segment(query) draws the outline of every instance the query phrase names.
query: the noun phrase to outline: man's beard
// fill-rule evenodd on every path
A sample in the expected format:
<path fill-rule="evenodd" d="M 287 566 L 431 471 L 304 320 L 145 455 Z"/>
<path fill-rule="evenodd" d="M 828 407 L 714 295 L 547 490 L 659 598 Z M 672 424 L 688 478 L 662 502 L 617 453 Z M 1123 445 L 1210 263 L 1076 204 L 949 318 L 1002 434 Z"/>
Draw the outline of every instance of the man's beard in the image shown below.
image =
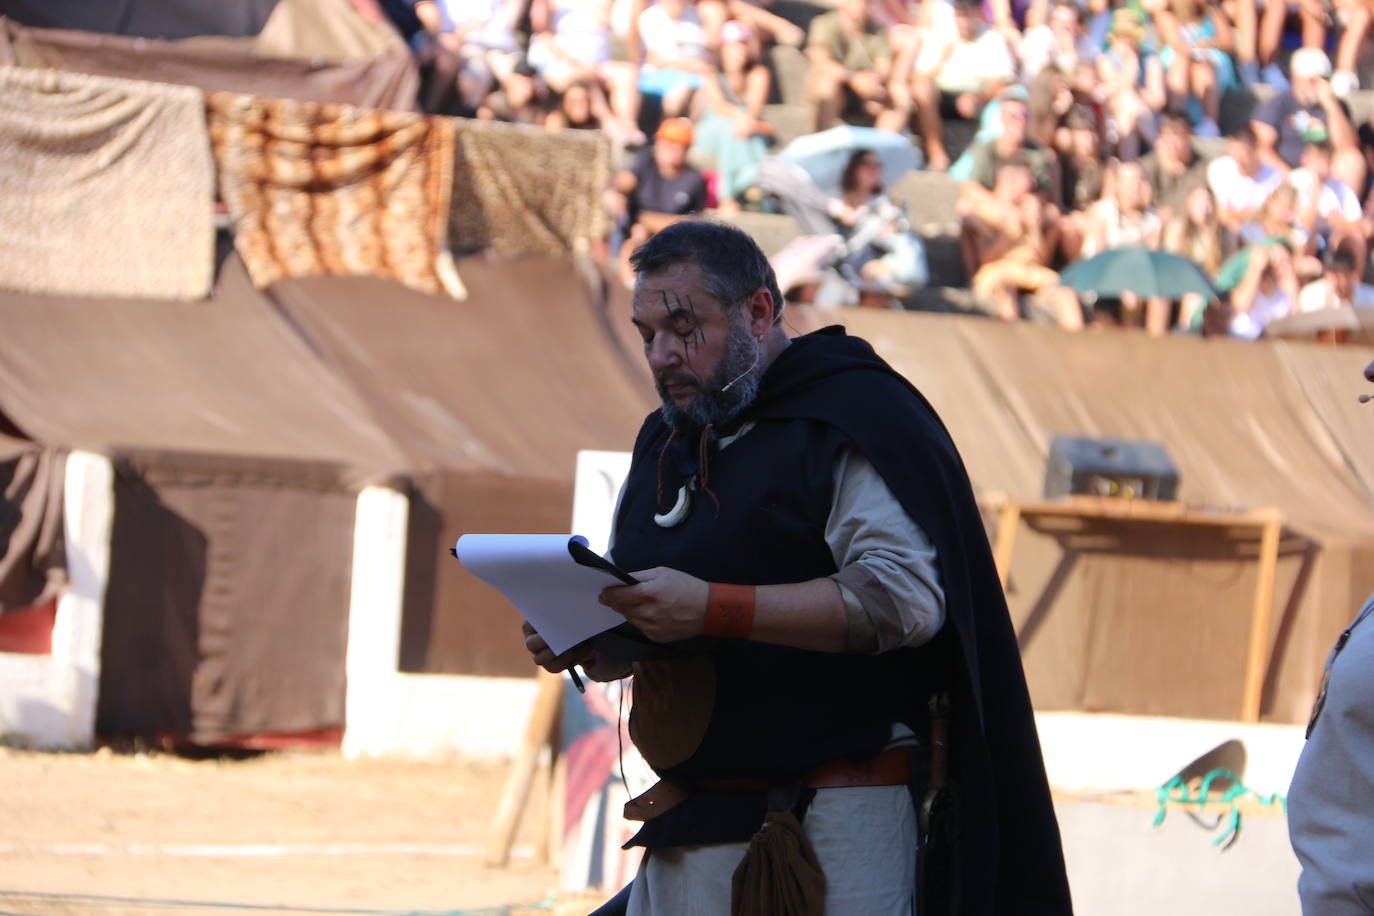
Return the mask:
<path fill-rule="evenodd" d="M 726 425 L 755 399 L 760 383 L 760 375 L 757 371 L 759 355 L 758 345 L 743 323 L 733 323 L 726 344 L 726 352 L 713 373 L 701 383 L 695 397 L 682 407 L 673 402 L 666 389 L 667 380 L 696 381 L 684 376 L 661 376 L 656 379 L 656 386 L 662 402 L 660 412 L 666 422 L 677 429 L 700 429 L 710 425 L 721 427 Z"/>

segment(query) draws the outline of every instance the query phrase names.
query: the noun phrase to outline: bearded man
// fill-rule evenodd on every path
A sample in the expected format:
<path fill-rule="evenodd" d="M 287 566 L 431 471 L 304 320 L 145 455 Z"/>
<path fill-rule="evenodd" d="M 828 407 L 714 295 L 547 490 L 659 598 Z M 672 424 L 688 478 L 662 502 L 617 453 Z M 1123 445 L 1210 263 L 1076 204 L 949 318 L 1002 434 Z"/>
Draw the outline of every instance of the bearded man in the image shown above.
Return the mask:
<path fill-rule="evenodd" d="M 527 624 L 526 643 L 536 662 L 555 672 L 578 664 L 599 681 L 634 674 L 630 736 L 663 781 L 627 805 L 626 815 L 645 822 L 631 843 L 648 848 L 639 873 L 621 898 L 631 914 L 911 914 L 919 894 L 921 914 L 1071 913 L 1061 847 L 1015 638 L 965 470 L 948 435 L 926 400 L 863 342 L 834 327 L 791 340 L 780 325 L 783 301 L 769 262 L 747 234 L 723 224 L 689 220 L 666 227 L 636 251 L 632 315 L 663 404 L 642 426 L 616 513 L 612 553 L 640 584 L 606 589 L 600 598 L 644 636 L 645 651 L 627 660 L 594 640 L 556 657 Z"/>

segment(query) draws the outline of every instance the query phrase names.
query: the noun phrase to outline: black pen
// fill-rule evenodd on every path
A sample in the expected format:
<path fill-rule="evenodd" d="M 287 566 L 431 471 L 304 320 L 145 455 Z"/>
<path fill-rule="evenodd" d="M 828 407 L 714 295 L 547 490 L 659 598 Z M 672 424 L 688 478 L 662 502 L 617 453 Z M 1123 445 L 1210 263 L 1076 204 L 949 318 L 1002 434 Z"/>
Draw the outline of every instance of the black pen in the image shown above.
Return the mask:
<path fill-rule="evenodd" d="M 636 585 L 639 581 L 631 575 L 618 567 L 602 556 L 589 549 L 583 539 L 574 537 L 569 543 L 569 551 L 574 561 L 580 565 L 601 570 L 613 576 L 625 585 Z"/>

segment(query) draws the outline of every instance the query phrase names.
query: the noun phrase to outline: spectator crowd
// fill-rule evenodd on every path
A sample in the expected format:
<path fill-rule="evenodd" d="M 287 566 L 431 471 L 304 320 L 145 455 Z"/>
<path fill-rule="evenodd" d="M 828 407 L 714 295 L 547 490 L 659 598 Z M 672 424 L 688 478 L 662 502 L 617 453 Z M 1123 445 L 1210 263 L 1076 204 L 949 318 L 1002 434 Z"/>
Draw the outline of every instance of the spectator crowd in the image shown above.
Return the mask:
<path fill-rule="evenodd" d="M 1001 318 L 1037 317 L 1071 329 L 1103 324 L 1138 326 L 1153 334 L 1192 332 L 1255 338 L 1274 320 L 1306 311 L 1374 305 L 1374 290 L 1362 283 L 1374 222 L 1374 128 L 1352 119 L 1348 103 L 1369 38 L 1374 0 L 844 0 L 800 25 L 764 0 L 393 0 L 387 5 L 428 72 L 424 104 L 431 111 L 565 129 L 602 131 L 626 152 L 605 199 L 614 224 L 605 253 L 617 259 L 669 222 L 713 207 L 721 214 L 778 207 L 764 173 L 779 144 L 766 107 L 776 96 L 778 46 L 803 60 L 809 131 L 852 124 L 903 137 L 922 154 L 926 170 L 948 172 L 958 188 L 959 251 L 970 290 Z M 829 197 L 813 208 L 828 225 L 807 232 L 836 241 L 815 247 L 819 265 L 899 294 L 925 282 L 924 249 L 884 189 L 876 152 L 856 146 L 839 189 L 809 189 Z M 1136 245 L 1183 256 L 1198 265 L 1214 287 L 1168 299 L 1074 291 L 1060 281 L 1066 265 Z M 1250 113 L 1223 119 L 1222 99 L 1237 88 L 1257 97 Z M 952 121 L 970 121 L 968 148 L 948 143 Z M 884 213 L 882 225 L 851 245 L 868 212 Z"/>

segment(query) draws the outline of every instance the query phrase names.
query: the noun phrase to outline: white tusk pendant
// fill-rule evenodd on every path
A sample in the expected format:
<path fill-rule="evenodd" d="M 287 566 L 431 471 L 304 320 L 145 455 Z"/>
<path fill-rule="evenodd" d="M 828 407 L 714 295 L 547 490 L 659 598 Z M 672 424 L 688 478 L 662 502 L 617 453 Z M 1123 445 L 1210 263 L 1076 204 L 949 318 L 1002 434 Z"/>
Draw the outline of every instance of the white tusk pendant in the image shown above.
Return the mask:
<path fill-rule="evenodd" d="M 688 486 L 685 485 L 679 488 L 676 504 L 666 513 L 654 515 L 654 521 L 659 527 L 669 528 L 677 526 L 685 520 L 690 512 L 692 499 Z"/>

